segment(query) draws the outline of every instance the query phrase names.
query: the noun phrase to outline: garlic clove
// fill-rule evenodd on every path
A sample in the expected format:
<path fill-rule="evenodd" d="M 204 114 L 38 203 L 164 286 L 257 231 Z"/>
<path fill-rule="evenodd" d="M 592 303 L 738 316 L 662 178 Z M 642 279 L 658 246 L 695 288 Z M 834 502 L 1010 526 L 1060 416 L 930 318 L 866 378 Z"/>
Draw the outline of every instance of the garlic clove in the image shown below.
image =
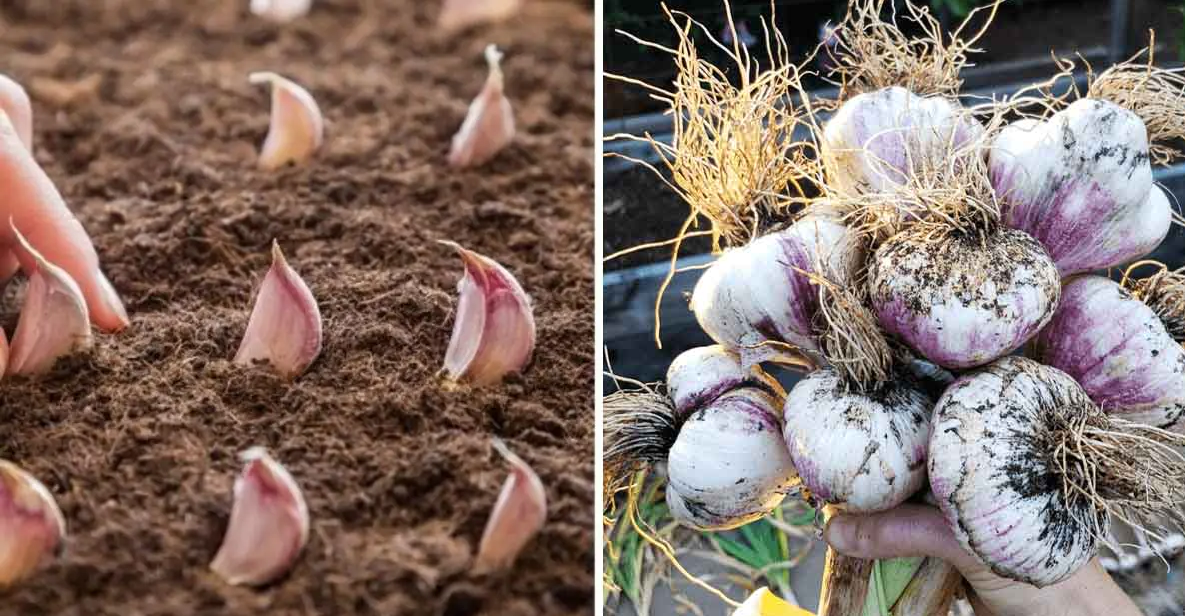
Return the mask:
<path fill-rule="evenodd" d="M 452 31 L 487 22 L 502 21 L 512 16 L 520 10 L 522 5 L 522 0 L 445 0 L 437 23 L 443 30 Z"/>
<path fill-rule="evenodd" d="M 469 167 L 483 165 L 511 142 L 515 134 L 515 122 L 511 105 L 504 95 L 503 85 L 504 79 L 500 64 L 503 54 L 492 44 L 485 49 L 485 55 L 490 71 L 484 88 L 471 104 L 466 117 L 458 132 L 453 138 L 448 162 L 455 167 Z"/>
<path fill-rule="evenodd" d="M 276 580 L 292 567 L 307 541 L 309 532 L 309 514 L 303 494 L 290 473 L 261 447 L 253 447 L 240 454 L 246 465 L 234 485 L 234 501 L 226 533 L 221 546 L 210 566 L 211 570 L 231 585 L 261 586 Z"/>
<path fill-rule="evenodd" d="M 0 588 L 10 586 L 26 578 L 55 557 L 59 551 L 66 533 L 65 520 L 52 495 L 44 485 L 30 474 L 8 461 L 0 460 Z"/>
<path fill-rule="evenodd" d="M 547 511 L 545 490 L 539 478 L 526 462 L 510 451 L 502 441 L 494 438 L 493 446 L 511 466 L 511 472 L 504 484 L 485 528 L 474 567 L 476 574 L 506 569 L 511 566 L 523 548 L 543 526 Z"/>
<path fill-rule="evenodd" d="M 273 262 L 258 291 L 246 331 L 234 360 L 238 365 L 251 365 L 258 360 L 267 360 L 277 372 L 288 378 L 294 378 L 304 372 L 318 356 L 322 347 L 322 321 L 318 305 L 307 284 L 288 264 L 278 244 L 274 241 L 272 247 Z"/>
<path fill-rule="evenodd" d="M 530 361 L 535 343 L 535 326 L 530 299 L 512 274 L 490 258 L 468 250 L 453 242 L 441 241 L 457 250 L 465 266 L 465 273 L 458 285 L 459 299 L 456 318 L 445 360 L 445 368 L 450 378 L 485 385 L 497 383 L 508 373 L 521 371 Z"/>
<path fill-rule="evenodd" d="M 305 88 L 273 72 L 257 72 L 251 74 L 248 79 L 251 84 L 270 84 L 272 88 L 270 126 L 259 156 L 259 167 L 268 170 L 276 169 L 290 163 L 299 164 L 310 159 L 324 141 L 324 121 L 320 110 L 314 98 Z"/>
<path fill-rule="evenodd" d="M 312 0 L 250 0 L 250 13 L 262 18 L 279 23 L 286 23 L 307 15 L 311 8 Z"/>
<path fill-rule="evenodd" d="M 33 115 L 30 99 L 26 91 L 19 83 L 0 73 L 0 110 L 7 114 L 16 131 L 18 137 L 27 149 L 32 150 L 33 124 Z"/>
<path fill-rule="evenodd" d="M 49 371 L 58 359 L 81 349 L 89 348 L 93 342 L 87 306 L 79 287 L 70 275 L 47 260 L 31 246 L 13 224 L 10 229 L 17 239 L 16 254 L 30 278 L 10 351 L 6 373 L 18 375 L 34 375 Z"/>
<path fill-rule="evenodd" d="M 117 293 L 100 269 L 98 257 L 86 231 L 68 208 L 60 193 L 18 136 L 15 128 L 6 113 L 0 110 L 0 186 L 4 187 L 4 199 L 0 201 L 0 247 L 11 248 L 17 242 L 9 226 L 1 221 L 13 220 L 28 241 L 47 260 L 68 273 L 75 281 L 85 297 L 89 314 L 95 325 L 106 331 L 121 331 L 129 325 L 128 315 Z"/>

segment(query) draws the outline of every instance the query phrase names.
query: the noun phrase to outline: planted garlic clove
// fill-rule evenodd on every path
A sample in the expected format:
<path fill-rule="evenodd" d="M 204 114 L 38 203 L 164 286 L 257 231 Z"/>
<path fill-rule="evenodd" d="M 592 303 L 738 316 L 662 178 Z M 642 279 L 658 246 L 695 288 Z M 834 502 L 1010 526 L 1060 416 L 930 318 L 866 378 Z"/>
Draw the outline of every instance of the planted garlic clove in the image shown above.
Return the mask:
<path fill-rule="evenodd" d="M 279 23 L 289 22 L 306 15 L 311 10 L 312 0 L 250 0 L 250 11 L 256 16 Z"/>
<path fill-rule="evenodd" d="M 220 548 L 210 566 L 211 570 L 232 585 L 260 586 L 276 580 L 292 567 L 308 539 L 309 529 L 309 514 L 303 495 L 291 474 L 261 447 L 253 447 L 240 454 L 246 465 L 234 484 L 234 501 L 227 531 Z"/>
<path fill-rule="evenodd" d="M 504 95 L 503 86 L 504 79 L 500 64 L 503 54 L 493 45 L 489 45 L 484 52 L 490 72 L 483 90 L 472 102 L 462 126 L 453 138 L 448 162 L 455 167 L 465 167 L 478 166 L 488 161 L 511 142 L 515 134 L 515 122 L 511 105 Z"/>
<path fill-rule="evenodd" d="M 474 568 L 477 573 L 489 572 L 509 568 L 530 539 L 543 527 L 547 510 L 545 490 L 538 476 L 523 460 L 510 451 L 502 441 L 494 439 L 493 446 L 511 466 L 511 472 L 503 486 L 483 534 Z"/>
<path fill-rule="evenodd" d="M 259 166 L 268 170 L 275 169 L 290 163 L 299 164 L 310 159 L 324 141 L 324 122 L 320 109 L 311 94 L 303 87 L 275 73 L 269 72 L 255 72 L 248 77 L 251 84 L 268 84 L 272 86 L 270 126 L 260 153 Z"/>
<path fill-rule="evenodd" d="M 28 577 L 39 568 L 53 559 L 59 551 L 66 533 L 65 520 L 52 495 L 44 485 L 30 474 L 8 461 L 0 460 L 0 588 L 10 586 Z"/>
<path fill-rule="evenodd" d="M 89 348 L 93 342 L 87 306 L 78 285 L 65 271 L 51 263 L 32 247 L 14 225 L 10 228 L 17 240 L 16 254 L 29 276 L 29 280 L 17 327 L 13 339 L 6 372 L 12 375 L 34 375 L 48 372 L 58 359 L 81 349 Z"/>
<path fill-rule="evenodd" d="M 457 314 L 445 360 L 445 368 L 450 378 L 485 385 L 497 383 L 508 373 L 521 371 L 530 361 L 535 343 L 535 326 L 530 299 L 512 274 L 490 258 L 468 250 L 453 242 L 443 242 L 457 250 L 465 266 L 465 273 L 458 285 L 459 299 Z"/>
<path fill-rule="evenodd" d="M 8 117 L 15 129 L 19 139 L 28 149 L 32 149 L 33 122 L 31 102 L 27 93 L 21 85 L 7 76 L 0 74 L 0 108 Z"/>
<path fill-rule="evenodd" d="M 278 244 L 274 240 L 272 248 L 273 262 L 258 291 L 245 334 L 234 360 L 238 365 L 251 365 L 258 360 L 267 360 L 278 373 L 288 378 L 294 378 L 304 372 L 320 353 L 322 345 L 322 320 L 315 298 L 302 278 L 288 264 Z"/>
<path fill-rule="evenodd" d="M 441 28 L 447 31 L 452 31 L 483 23 L 505 20 L 519 11 L 522 5 L 522 0 L 444 0 L 438 23 Z"/>

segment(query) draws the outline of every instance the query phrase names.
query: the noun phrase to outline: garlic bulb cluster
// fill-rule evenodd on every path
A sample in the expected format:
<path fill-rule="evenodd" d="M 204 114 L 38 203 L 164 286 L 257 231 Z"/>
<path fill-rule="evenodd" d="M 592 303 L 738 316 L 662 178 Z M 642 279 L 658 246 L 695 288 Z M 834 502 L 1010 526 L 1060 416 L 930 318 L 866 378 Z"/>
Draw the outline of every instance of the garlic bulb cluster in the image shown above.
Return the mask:
<path fill-rule="evenodd" d="M 864 253 L 856 234 L 840 223 L 826 216 L 808 215 L 786 229 L 763 236 L 744 246 L 727 251 L 704 272 L 694 288 L 690 305 L 701 327 L 715 342 L 740 355 L 743 368 L 785 357 L 813 356 L 818 349 L 815 339 L 815 324 L 818 308 L 818 291 L 810 276 L 815 275 L 846 285 L 860 267 Z"/>

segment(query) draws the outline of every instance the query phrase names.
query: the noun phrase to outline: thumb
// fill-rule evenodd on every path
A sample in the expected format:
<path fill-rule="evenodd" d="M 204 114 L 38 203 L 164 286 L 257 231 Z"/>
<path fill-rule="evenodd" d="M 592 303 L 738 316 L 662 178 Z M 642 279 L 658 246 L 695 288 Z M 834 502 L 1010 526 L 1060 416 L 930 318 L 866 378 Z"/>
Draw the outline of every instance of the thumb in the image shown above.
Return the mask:
<path fill-rule="evenodd" d="M 906 557 L 934 557 L 950 563 L 965 574 L 985 568 L 977 558 L 965 551 L 954 536 L 941 512 L 937 508 L 924 505 L 907 504 L 884 512 L 866 515 L 842 514 L 831 518 L 824 531 L 824 539 L 836 551 L 848 556 L 869 559 L 880 559 Z"/>

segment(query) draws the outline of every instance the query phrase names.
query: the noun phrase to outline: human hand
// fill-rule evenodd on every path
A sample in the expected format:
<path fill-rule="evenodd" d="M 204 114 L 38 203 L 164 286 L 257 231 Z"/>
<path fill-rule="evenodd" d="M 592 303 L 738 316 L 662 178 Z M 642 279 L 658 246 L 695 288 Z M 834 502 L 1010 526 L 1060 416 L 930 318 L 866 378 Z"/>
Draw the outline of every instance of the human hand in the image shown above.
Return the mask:
<path fill-rule="evenodd" d="M 1031 585 L 997 576 L 975 556 L 963 550 L 938 509 L 931 506 L 907 504 L 882 513 L 867 515 L 842 514 L 831 518 L 824 532 L 824 538 L 833 549 L 847 556 L 869 559 L 908 557 L 935 557 L 948 562 L 960 572 L 971 588 L 969 598 L 977 616 L 1103 616 L 1141 616 L 1141 612 L 1104 571 L 1096 558 L 1063 582 L 1039 589 Z"/>

